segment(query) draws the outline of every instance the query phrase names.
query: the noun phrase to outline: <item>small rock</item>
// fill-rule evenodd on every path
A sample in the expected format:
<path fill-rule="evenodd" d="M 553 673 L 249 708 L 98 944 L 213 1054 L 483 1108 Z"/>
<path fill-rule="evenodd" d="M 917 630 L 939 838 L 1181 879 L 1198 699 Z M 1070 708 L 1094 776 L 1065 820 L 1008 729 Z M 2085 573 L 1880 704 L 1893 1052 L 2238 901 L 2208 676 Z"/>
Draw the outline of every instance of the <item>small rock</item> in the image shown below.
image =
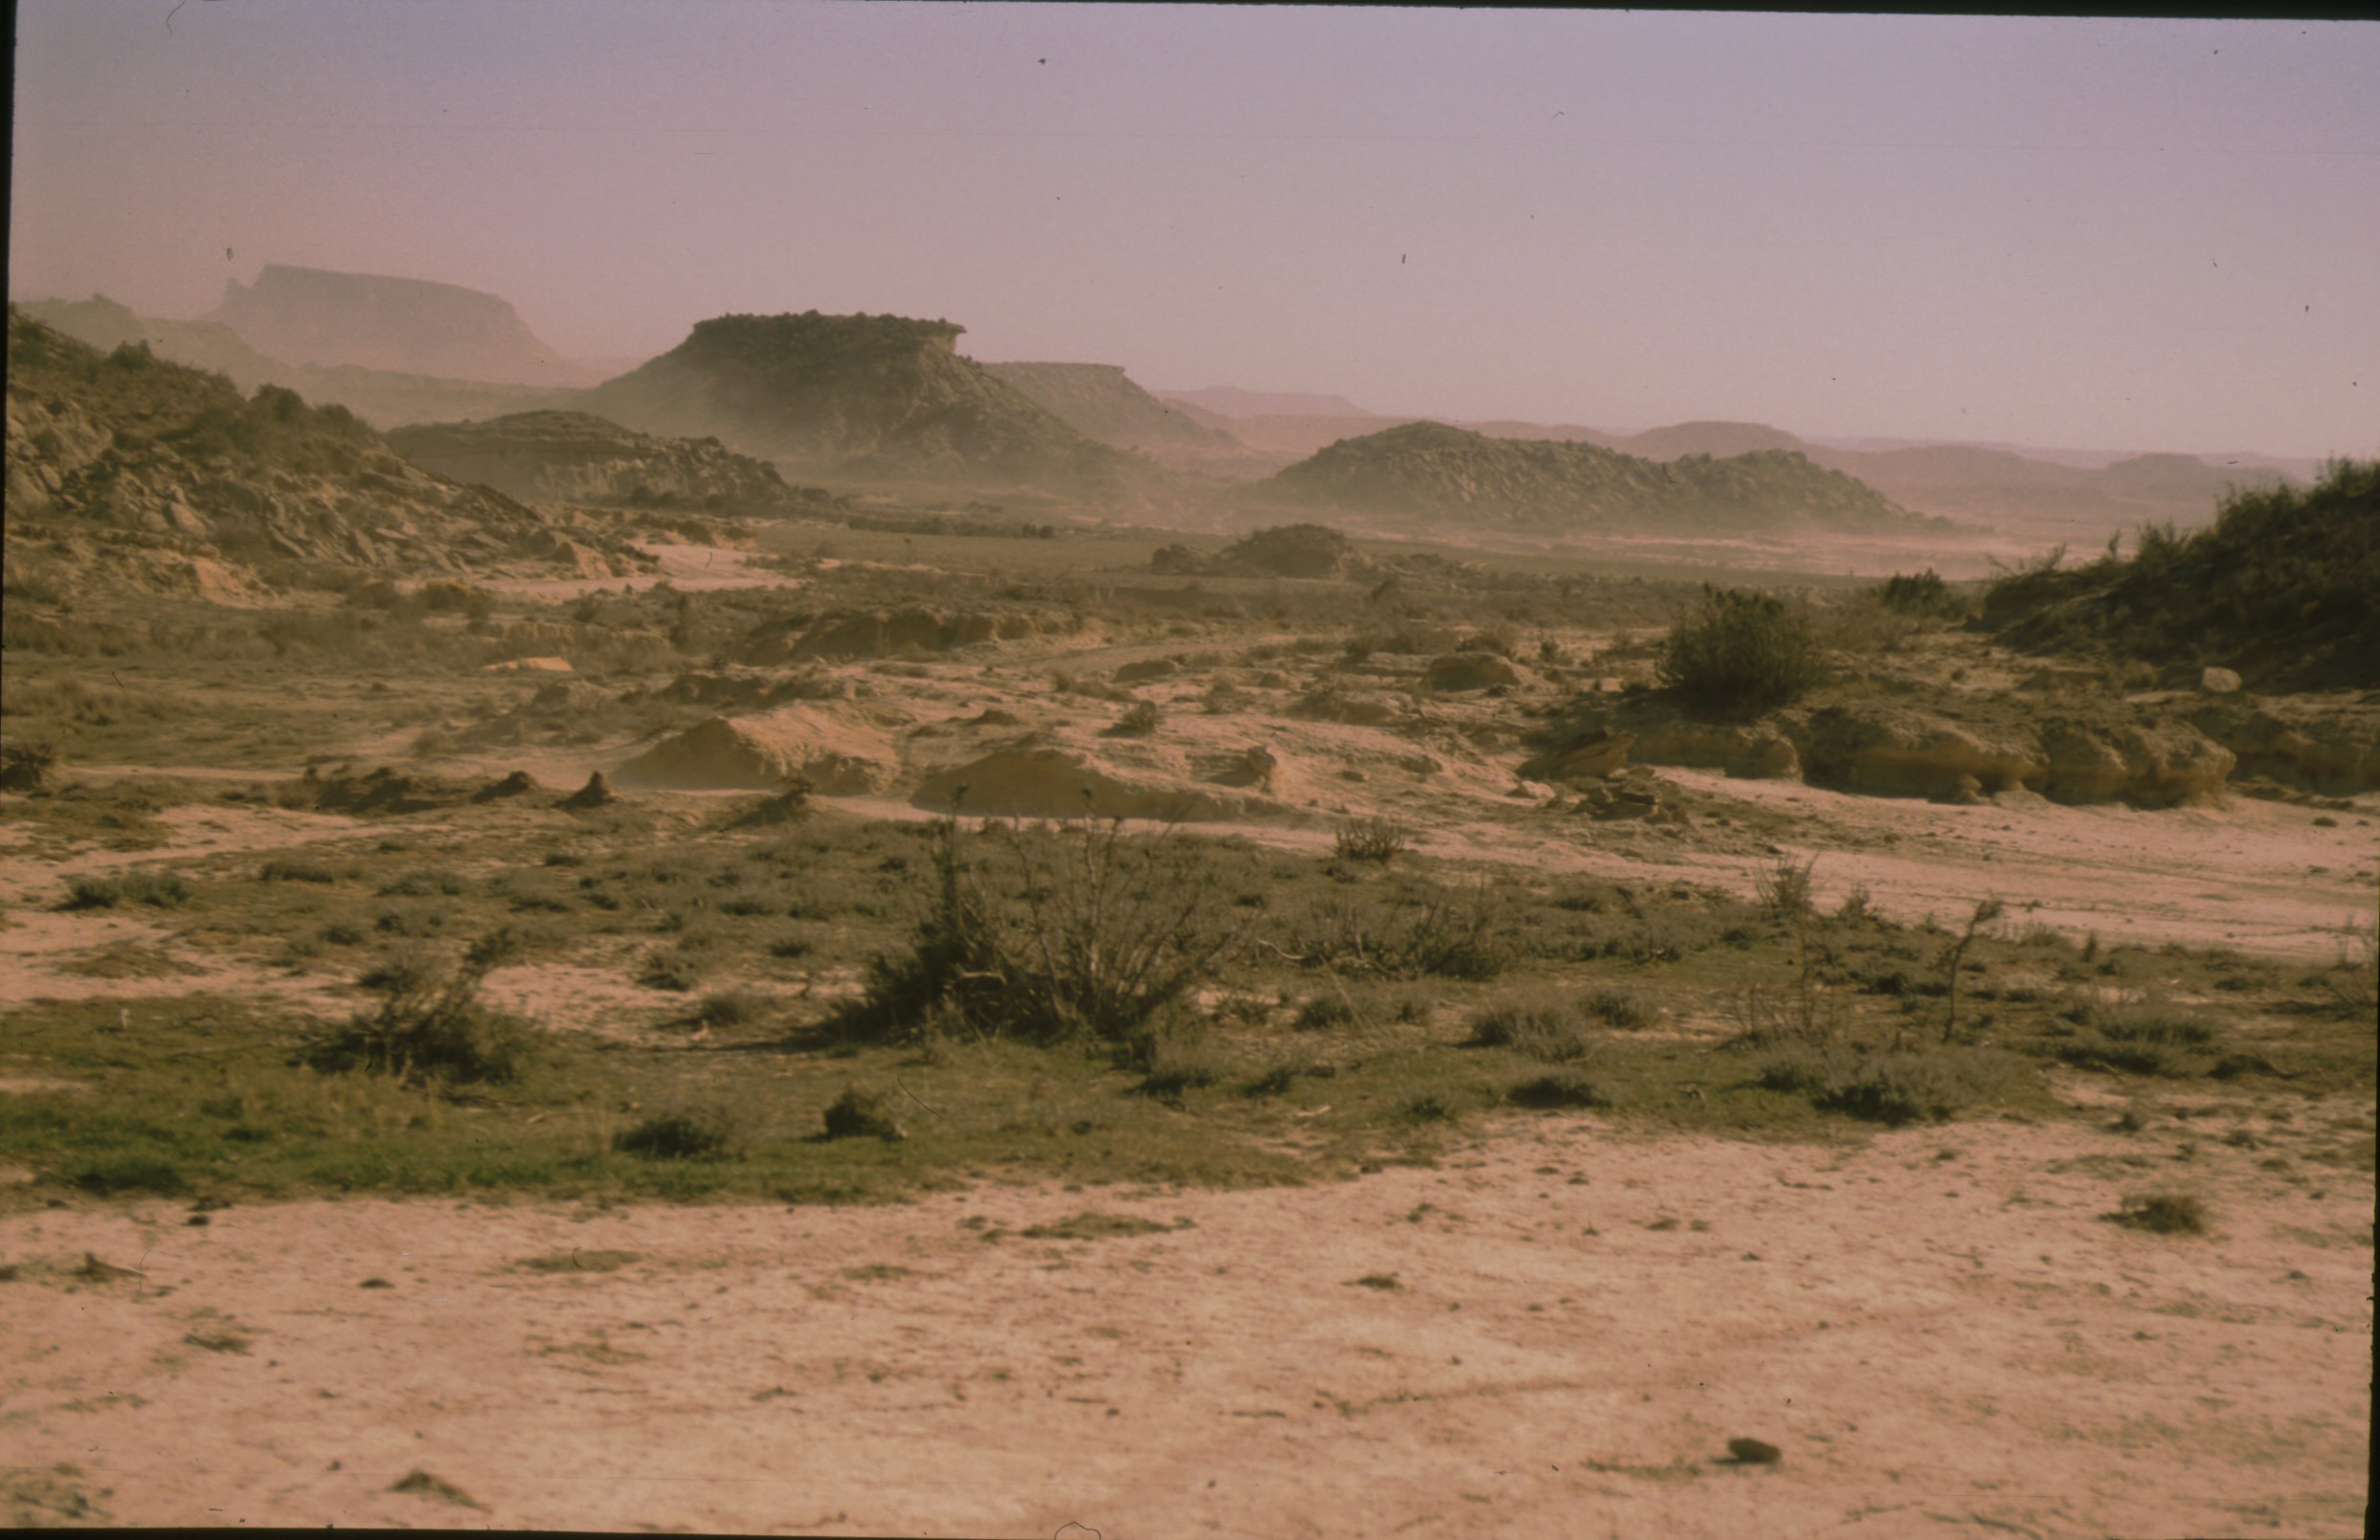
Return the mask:
<path fill-rule="evenodd" d="M 2209 694 L 2226 695 L 2238 693 L 2242 687 L 2242 678 L 2234 670 L 2220 667 L 2207 667 L 2202 672 L 2199 682 L 2200 689 Z"/>
<path fill-rule="evenodd" d="M 1748 1438 L 1735 1438 L 1728 1441 L 1729 1456 L 1739 1463 L 1776 1464 L 1782 1462 L 1782 1452 L 1779 1447 L 1762 1440 Z"/>

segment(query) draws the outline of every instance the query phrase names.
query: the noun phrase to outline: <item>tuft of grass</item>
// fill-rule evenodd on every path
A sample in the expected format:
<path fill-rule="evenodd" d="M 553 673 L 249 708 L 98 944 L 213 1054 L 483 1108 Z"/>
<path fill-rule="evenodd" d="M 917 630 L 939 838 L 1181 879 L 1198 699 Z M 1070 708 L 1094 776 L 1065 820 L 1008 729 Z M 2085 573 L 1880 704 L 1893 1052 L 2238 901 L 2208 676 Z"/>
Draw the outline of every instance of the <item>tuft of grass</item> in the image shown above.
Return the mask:
<path fill-rule="evenodd" d="M 1026 1239 L 1082 1240 L 1133 1237 L 1169 1232 L 1173 1226 L 1135 1216 L 1115 1215 L 1094 1211 L 1086 1211 L 1065 1218 L 1027 1227 L 1017 1233 Z"/>

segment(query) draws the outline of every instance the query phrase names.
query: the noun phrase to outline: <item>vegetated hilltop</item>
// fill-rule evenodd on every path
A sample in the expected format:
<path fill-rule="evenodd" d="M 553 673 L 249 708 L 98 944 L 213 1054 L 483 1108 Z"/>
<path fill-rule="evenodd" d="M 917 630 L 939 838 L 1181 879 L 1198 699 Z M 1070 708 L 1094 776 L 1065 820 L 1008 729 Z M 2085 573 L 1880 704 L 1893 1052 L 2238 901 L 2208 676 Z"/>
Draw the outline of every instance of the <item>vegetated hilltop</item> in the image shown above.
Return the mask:
<path fill-rule="evenodd" d="M 11 309 L 9 320 L 6 426 L 7 560 L 12 595 L 38 572 L 43 588 L 62 594 L 100 581 L 121 589 L 236 598 L 270 585 L 260 569 L 280 564 L 324 564 L 400 574 L 510 569 L 614 575 L 650 565 L 612 537 L 543 517 L 498 493 L 446 482 L 403 460 L 375 434 L 341 407 L 311 407 L 293 392 L 267 385 L 246 399 L 226 380 L 157 358 L 134 345 L 104 355 Z"/>
<path fill-rule="evenodd" d="M 267 383 L 292 390 L 317 405 L 342 405 L 374 427 L 384 429 L 405 423 L 490 416 L 560 404 L 575 393 L 544 386 L 494 383 L 395 372 L 349 364 L 326 367 L 296 364 L 259 352 L 227 325 L 217 322 L 168 320 L 143 316 L 101 295 L 82 301 L 36 301 L 19 306 L 28 316 L 106 353 L 127 343 L 146 344 L 156 356 L 228 377 L 244 393 Z"/>
<path fill-rule="evenodd" d="M 675 435 L 714 435 L 744 452 L 788 460 L 816 472 L 864 478 L 1006 482 L 1073 491 L 1114 489 L 1160 473 L 1153 466 L 1088 437 L 954 348 L 963 328 L 951 323 L 887 316 L 826 316 L 814 311 L 797 315 L 730 315 L 700 322 L 679 347 L 585 394 L 579 406 L 640 431 Z"/>
<path fill-rule="evenodd" d="M 421 425 L 394 430 L 387 435 L 390 445 L 416 464 L 443 476 L 486 486 L 527 502 L 555 502 L 767 514 L 831 505 L 833 500 L 818 489 L 789 487 L 774 466 L 726 449 L 714 438 L 666 438 L 639 434 L 598 416 L 577 412 L 544 411 L 512 414 L 486 421 Z"/>
<path fill-rule="evenodd" d="M 1632 532 L 1762 533 L 1794 530 L 1868 531 L 1918 530 L 1928 524 L 1850 477 L 1816 466 L 1797 453 L 1772 451 L 1721 459 L 1692 456 L 1666 466 L 1585 443 L 1503 440 L 1435 423 L 1414 423 L 1339 443 L 1247 490 L 1251 502 L 1336 509 L 1441 524 L 1450 520 L 1546 533 Z"/>
<path fill-rule="evenodd" d="M 267 264 L 253 286 L 229 281 L 221 306 L 207 319 L 222 322 L 263 353 L 303 365 L 343 365 L 458 379 L 564 387 L 593 383 L 592 371 L 564 360 L 527 328 L 509 302 L 496 296 L 447 283 Z"/>
<path fill-rule="evenodd" d="M 1121 365 L 1010 362 L 984 365 L 985 368 L 1084 435 L 1113 447 L 1143 452 L 1163 462 L 1185 465 L 1247 456 L 1248 449 L 1224 429 L 1154 396 L 1129 378 Z"/>
<path fill-rule="evenodd" d="M 2054 558 L 1995 584 L 1986 599 L 1985 621 L 2013 644 L 2032 648 L 2101 652 L 2169 665 L 2229 667 L 2256 687 L 2276 691 L 2380 685 L 2380 461 L 2340 461 L 2311 489 L 2281 488 L 2234 495 L 2223 503 L 2212 525 L 2183 537 L 2168 526 L 2144 526 L 2129 561 L 2110 553 L 2083 568 L 2060 569 Z"/>

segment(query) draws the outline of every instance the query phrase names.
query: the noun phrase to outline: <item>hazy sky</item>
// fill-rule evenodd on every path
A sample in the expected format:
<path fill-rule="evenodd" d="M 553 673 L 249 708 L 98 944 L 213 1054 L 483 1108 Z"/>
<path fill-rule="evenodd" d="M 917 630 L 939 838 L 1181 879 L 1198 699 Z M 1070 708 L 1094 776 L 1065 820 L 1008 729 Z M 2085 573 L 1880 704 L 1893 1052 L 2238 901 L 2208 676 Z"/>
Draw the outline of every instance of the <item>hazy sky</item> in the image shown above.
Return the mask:
<path fill-rule="evenodd" d="M 1757 419 L 1800 432 L 2304 455 L 2380 452 L 2380 25 L 1471 11 L 889 4 L 25 0 L 18 13 L 11 296 L 110 295 L 150 315 L 197 316 L 268 261 L 436 279 L 499 293 L 565 352 L 610 357 L 663 351 L 697 319 L 728 311 L 888 311 L 959 321 L 973 357 L 1120 362 L 1144 385 L 1337 391 L 1377 410 L 1638 427 L 1696 417 Z"/>

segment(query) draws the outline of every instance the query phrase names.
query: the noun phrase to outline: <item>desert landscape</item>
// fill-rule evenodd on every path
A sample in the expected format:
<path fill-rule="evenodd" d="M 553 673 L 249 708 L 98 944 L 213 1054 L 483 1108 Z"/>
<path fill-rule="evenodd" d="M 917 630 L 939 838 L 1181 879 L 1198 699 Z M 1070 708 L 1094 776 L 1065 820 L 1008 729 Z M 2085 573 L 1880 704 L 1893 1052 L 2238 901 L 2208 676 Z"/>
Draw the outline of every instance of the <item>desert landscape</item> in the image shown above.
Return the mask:
<path fill-rule="evenodd" d="M 2365 1530 L 2370 1445 L 2380 756 L 2380 439 L 2341 455 L 2090 451 L 1695 418 L 1658 428 L 1367 410 L 1360 387 L 1151 389 L 1123 364 L 977 359 L 964 318 L 777 303 L 685 314 L 670 346 L 597 365 L 549 345 L 508 296 L 439 279 L 266 261 L 189 320 L 11 284 L 0 783 L 0 1503 L 14 1525 L 525 1528 L 928 1535 L 2351 1535 Z"/>

